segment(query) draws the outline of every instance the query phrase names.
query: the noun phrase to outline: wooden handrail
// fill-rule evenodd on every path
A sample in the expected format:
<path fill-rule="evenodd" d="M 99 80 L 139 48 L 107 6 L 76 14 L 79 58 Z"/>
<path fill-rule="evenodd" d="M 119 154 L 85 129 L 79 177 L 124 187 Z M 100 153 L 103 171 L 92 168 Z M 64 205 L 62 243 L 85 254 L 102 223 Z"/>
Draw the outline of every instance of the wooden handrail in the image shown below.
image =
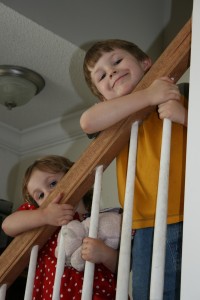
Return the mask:
<path fill-rule="evenodd" d="M 63 178 L 56 187 L 54 191 L 50 195 L 43 205 L 45 206 L 61 191 L 64 195 L 62 202 L 64 203 L 68 202 L 77 205 L 81 198 L 90 188 L 94 181 L 95 168 L 99 165 L 103 165 L 105 170 L 112 161 L 119 153 L 123 147 L 129 140 L 131 125 L 135 119 L 143 119 L 146 114 L 152 110 L 152 108 L 148 108 L 134 114 L 102 132 L 98 136 L 83 153 L 67 174 Z M 147 87 L 157 78 L 164 76 L 169 76 L 174 78 L 176 83 L 179 79 L 188 68 L 190 64 L 191 27 L 191 20 L 189 20 L 158 59 L 134 90 L 140 90 Z M 27 265 L 29 260 L 31 248 L 35 245 L 43 246 L 56 229 L 56 227 L 48 225 L 19 235 L 13 240 L 0 257 L 0 284 L 6 283 L 9 285 L 17 278 Z"/>

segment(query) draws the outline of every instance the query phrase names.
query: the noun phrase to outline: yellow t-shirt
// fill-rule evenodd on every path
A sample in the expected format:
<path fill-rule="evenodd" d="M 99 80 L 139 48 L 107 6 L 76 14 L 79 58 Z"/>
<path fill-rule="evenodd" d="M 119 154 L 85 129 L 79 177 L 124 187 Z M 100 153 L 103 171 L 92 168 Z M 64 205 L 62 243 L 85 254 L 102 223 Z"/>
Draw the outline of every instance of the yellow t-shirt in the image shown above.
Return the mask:
<path fill-rule="evenodd" d="M 159 119 L 156 110 L 140 125 L 138 135 L 138 146 L 137 155 L 136 174 L 133 213 L 133 219 L 132 228 L 135 229 L 154 226 L 156 205 L 159 173 L 160 157 L 162 133 L 163 121 Z M 167 221 L 169 225 L 183 220 L 184 196 L 185 166 L 187 128 L 181 125 L 173 123 L 172 126 L 171 149 L 170 164 L 169 187 L 168 200 L 168 216 Z M 123 208 L 125 191 L 127 166 L 128 160 L 128 149 L 129 145 L 126 145 L 117 157 L 117 171 L 118 189 L 120 202 Z"/>

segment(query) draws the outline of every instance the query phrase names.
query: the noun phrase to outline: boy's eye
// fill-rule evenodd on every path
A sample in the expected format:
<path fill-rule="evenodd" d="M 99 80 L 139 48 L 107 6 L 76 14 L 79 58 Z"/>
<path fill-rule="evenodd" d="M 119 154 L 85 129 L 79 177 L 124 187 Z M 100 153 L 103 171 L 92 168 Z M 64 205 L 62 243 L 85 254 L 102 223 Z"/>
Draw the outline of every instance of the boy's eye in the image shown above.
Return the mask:
<path fill-rule="evenodd" d="M 50 183 L 50 188 L 54 188 L 57 184 L 57 181 L 55 180 Z"/>
<path fill-rule="evenodd" d="M 118 65 L 122 60 L 123 59 L 117 59 L 114 63 L 114 65 Z"/>
<path fill-rule="evenodd" d="M 105 73 L 101 75 L 99 79 L 99 81 L 103 80 L 105 78 L 106 74 Z"/>

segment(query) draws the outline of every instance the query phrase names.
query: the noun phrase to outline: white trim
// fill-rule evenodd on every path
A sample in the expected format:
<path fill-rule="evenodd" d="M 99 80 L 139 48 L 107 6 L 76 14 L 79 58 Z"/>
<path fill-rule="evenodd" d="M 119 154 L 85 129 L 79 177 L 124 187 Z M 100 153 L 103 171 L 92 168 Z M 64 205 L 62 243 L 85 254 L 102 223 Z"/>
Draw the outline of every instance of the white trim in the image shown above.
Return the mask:
<path fill-rule="evenodd" d="M 200 90 L 199 86 L 200 52 L 199 36 L 200 20 L 200 0 L 193 0 L 192 32 L 191 59 L 190 74 L 189 109 L 188 116 L 187 156 L 186 165 L 185 199 L 184 214 L 183 248 L 182 263 L 181 297 L 181 300 L 195 299 L 200 299 L 200 286 L 199 282 L 200 274 L 200 247 L 199 230 L 200 226 L 199 219 L 200 204 L 199 197 L 200 193 L 199 188 L 200 152 L 200 141 L 199 137 L 200 121 L 199 115 L 200 109 Z"/>
<path fill-rule="evenodd" d="M 16 129 L 8 126 L 0 122 L 0 147 L 18 155 L 22 156 L 32 152 L 68 142 L 74 140 L 81 138 L 85 135 L 80 127 L 79 122 L 82 111 L 79 111 L 63 118 L 59 118 L 22 131 Z"/>

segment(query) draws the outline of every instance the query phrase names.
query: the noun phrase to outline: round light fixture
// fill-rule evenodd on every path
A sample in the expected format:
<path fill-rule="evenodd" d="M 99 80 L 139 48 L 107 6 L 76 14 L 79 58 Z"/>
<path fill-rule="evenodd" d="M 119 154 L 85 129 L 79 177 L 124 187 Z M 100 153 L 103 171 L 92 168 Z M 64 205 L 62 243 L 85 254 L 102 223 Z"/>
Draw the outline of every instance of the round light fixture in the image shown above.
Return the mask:
<path fill-rule="evenodd" d="M 0 68 L 0 104 L 4 105 L 10 110 L 15 107 L 23 105 L 30 101 L 30 100 L 44 88 L 45 82 L 43 78 L 36 72 L 26 68 L 18 66 L 5 65 L 1 65 Z"/>

